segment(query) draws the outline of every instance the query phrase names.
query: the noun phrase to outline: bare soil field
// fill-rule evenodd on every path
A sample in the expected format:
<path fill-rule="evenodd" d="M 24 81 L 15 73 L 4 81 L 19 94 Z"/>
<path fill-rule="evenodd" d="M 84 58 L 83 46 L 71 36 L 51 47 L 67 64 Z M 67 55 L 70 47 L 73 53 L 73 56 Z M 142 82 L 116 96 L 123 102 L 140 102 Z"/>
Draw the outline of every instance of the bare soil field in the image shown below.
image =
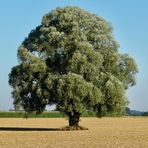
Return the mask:
<path fill-rule="evenodd" d="M 81 126 L 88 127 L 90 130 L 80 131 L 61 131 L 55 130 L 68 125 L 68 121 L 63 118 L 32 118 L 28 119 L 14 118 L 0 118 L 0 148 L 148 148 L 148 118 L 140 117 L 125 117 L 121 118 L 101 118 L 103 119 L 95 118 L 82 118 L 80 124 Z"/>

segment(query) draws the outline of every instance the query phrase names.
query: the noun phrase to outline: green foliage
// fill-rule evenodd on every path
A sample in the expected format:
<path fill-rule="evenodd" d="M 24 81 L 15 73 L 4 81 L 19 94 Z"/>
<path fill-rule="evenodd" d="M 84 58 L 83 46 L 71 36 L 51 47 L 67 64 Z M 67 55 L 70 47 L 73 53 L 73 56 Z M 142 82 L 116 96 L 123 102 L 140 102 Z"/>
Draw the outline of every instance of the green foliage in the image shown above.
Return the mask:
<path fill-rule="evenodd" d="M 148 110 L 147 112 L 143 112 L 142 115 L 143 116 L 148 116 Z"/>
<path fill-rule="evenodd" d="M 135 75 L 138 71 L 137 66 L 135 63 L 133 58 L 132 58 L 127 54 L 122 54 L 124 55 L 120 55 L 119 64 L 118 71 L 117 69 L 118 75 L 117 73 L 119 80 L 120 78 L 120 82 L 121 80 L 124 84 L 125 89 L 126 89 L 130 86 L 134 86 L 136 83 Z"/>
<path fill-rule="evenodd" d="M 57 110 L 67 114 L 71 113 L 73 115 L 75 111 L 81 114 L 82 114 L 85 109 L 89 107 L 91 107 L 100 102 L 101 97 L 101 93 L 100 90 L 91 83 L 90 82 L 86 82 L 83 77 L 77 74 L 71 73 L 67 73 L 69 74 L 62 75 L 56 82 L 54 89 L 56 96 L 55 95 L 56 100 L 55 103 L 58 102 L 57 106 Z"/>
<path fill-rule="evenodd" d="M 12 94 L 14 98 L 14 104 L 16 108 L 22 107 L 25 111 L 41 113 L 45 109 L 46 105 L 56 104 L 57 110 L 73 118 L 72 116 L 78 117 L 77 122 L 82 113 L 89 110 L 94 111 L 100 116 L 101 116 L 109 112 L 123 113 L 127 102 L 125 95 L 125 89 L 135 84 L 135 76 L 137 72 L 137 67 L 133 59 L 126 54 L 122 55 L 118 51 L 119 46 L 112 35 L 112 26 L 102 18 L 92 14 L 78 7 L 67 7 L 63 8 L 57 8 L 44 16 L 40 25 L 33 30 L 31 32 L 18 49 L 18 55 L 19 65 L 13 67 L 9 77 L 9 83 L 13 88 Z"/>

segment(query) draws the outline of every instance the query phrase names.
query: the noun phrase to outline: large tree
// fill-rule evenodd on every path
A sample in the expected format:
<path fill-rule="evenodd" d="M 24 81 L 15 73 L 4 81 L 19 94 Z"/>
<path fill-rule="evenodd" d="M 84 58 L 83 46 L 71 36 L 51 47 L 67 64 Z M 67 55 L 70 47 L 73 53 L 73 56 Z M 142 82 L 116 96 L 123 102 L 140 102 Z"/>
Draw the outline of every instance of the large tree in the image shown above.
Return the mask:
<path fill-rule="evenodd" d="M 50 12 L 43 17 L 41 24 L 31 31 L 27 38 L 23 41 L 18 50 L 18 58 L 19 64 L 13 68 L 9 76 L 9 84 L 14 88 L 12 93 L 14 100 L 14 104 L 16 108 L 22 107 L 27 112 L 34 112 L 41 113 L 45 109 L 46 105 L 50 105 L 55 104 L 58 111 L 65 114 L 69 117 L 69 126 L 78 126 L 80 117 L 83 112 L 89 110 L 95 111 L 100 116 L 107 112 L 117 112 L 122 114 L 125 109 L 127 101 L 125 95 L 125 91 L 129 86 L 133 86 L 135 83 L 135 76 L 137 72 L 137 67 L 133 59 L 127 54 L 120 54 L 118 51 L 119 46 L 112 35 L 112 26 L 102 18 L 88 12 L 78 7 L 67 7 L 63 8 L 58 8 Z"/>

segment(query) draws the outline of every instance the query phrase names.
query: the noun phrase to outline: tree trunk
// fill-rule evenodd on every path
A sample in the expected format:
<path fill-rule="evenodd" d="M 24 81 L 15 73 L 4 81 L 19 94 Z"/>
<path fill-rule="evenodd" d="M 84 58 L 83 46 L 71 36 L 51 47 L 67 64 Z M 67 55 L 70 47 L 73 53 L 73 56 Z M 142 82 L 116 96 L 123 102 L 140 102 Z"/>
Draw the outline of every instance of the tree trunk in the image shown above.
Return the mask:
<path fill-rule="evenodd" d="M 76 112 L 75 111 L 73 115 L 69 114 L 69 126 L 73 126 L 78 127 L 79 125 L 80 114 Z"/>

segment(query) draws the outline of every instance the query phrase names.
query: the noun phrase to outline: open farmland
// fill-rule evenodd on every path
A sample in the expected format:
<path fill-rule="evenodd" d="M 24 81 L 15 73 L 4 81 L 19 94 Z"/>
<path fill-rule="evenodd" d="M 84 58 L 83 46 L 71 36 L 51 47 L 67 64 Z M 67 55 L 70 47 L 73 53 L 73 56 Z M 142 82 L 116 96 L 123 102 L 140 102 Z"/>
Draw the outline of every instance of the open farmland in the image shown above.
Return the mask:
<path fill-rule="evenodd" d="M 124 117 L 122 118 L 101 118 L 103 119 L 95 118 L 82 118 L 80 124 L 81 125 L 89 128 L 89 130 L 83 131 L 59 131 L 55 129 L 68 125 L 68 121 L 63 118 L 32 118 L 28 119 L 14 118 L 0 118 L 0 129 L 1 127 L 0 136 L 0 148 L 8 148 L 12 147 L 19 148 L 39 148 L 37 147 L 44 148 L 59 148 L 57 147 L 66 148 L 79 148 L 83 147 L 90 148 L 122 148 L 148 148 L 148 118 L 140 117 Z M 5 131 L 1 129 L 5 127 L 10 128 Z M 48 129 L 48 131 L 45 131 L 45 128 Z"/>

